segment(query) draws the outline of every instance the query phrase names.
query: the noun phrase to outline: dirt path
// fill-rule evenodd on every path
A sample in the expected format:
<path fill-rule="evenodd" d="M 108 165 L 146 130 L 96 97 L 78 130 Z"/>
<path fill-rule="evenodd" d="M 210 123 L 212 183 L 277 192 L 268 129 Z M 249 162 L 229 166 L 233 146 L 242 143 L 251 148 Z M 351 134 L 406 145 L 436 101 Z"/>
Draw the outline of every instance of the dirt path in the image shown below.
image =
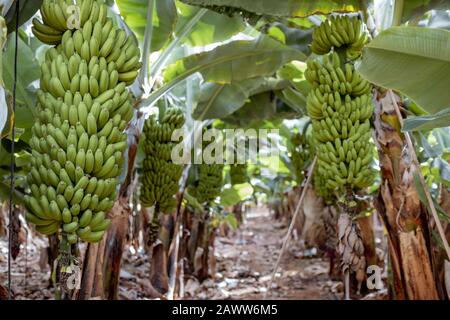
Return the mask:
<path fill-rule="evenodd" d="M 273 220 L 267 210 L 255 209 L 247 214 L 246 221 L 234 235 L 227 237 L 217 237 L 215 255 L 217 260 L 216 265 L 217 272 L 214 279 L 207 280 L 198 288 L 194 280 L 188 280 L 186 287 L 187 293 L 195 299 L 262 299 L 267 286 L 287 229 L 286 225 Z M 272 299 L 337 299 L 340 294 L 335 292 L 340 291 L 340 283 L 330 281 L 328 275 L 328 262 L 320 258 L 301 258 L 301 249 L 291 240 L 289 247 L 283 258 L 275 280 L 267 298 Z"/>
<path fill-rule="evenodd" d="M 285 223 L 275 222 L 266 210 L 254 209 L 246 215 L 246 221 L 242 226 L 227 237 L 216 237 L 216 275 L 200 284 L 196 279 L 188 279 L 185 285 L 185 299 L 262 299 L 285 235 L 287 230 Z M 301 258 L 302 251 L 292 239 L 285 253 L 276 279 L 268 295 L 268 299 L 336 299 L 340 297 L 340 283 L 330 281 L 328 277 L 328 262 L 320 258 Z M 28 242 L 28 255 L 23 247 L 18 258 L 12 265 L 13 288 L 16 299 L 54 299 L 54 291 L 49 285 L 50 269 L 46 263 L 46 255 L 41 255 L 47 244 L 46 238 L 35 237 Z M 132 254 L 127 249 L 122 264 L 119 299 L 146 299 L 151 298 L 148 276 L 148 263 L 146 255 L 142 253 Z M 6 264 L 7 242 L 3 238 L 0 242 L 0 284 L 6 284 Z"/>

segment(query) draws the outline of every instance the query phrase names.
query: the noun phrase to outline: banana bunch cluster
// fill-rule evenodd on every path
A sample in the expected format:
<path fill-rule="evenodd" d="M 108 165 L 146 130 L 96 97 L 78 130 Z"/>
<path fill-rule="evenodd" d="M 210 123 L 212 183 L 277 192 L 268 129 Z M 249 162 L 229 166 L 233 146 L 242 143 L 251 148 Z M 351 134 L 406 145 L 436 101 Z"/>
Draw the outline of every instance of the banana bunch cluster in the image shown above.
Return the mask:
<path fill-rule="evenodd" d="M 291 141 L 292 147 L 290 151 L 292 164 L 293 164 L 297 182 L 300 185 L 304 178 L 304 173 L 305 167 L 310 157 L 309 144 L 304 134 L 296 133 L 291 136 Z"/>
<path fill-rule="evenodd" d="M 311 46 L 311 50 L 318 55 L 322 55 L 328 53 L 333 48 L 337 51 L 341 49 L 346 50 L 347 57 L 354 59 L 359 56 L 362 48 L 369 39 L 369 35 L 364 23 L 356 17 L 342 16 L 332 16 L 313 31 L 313 41 Z"/>
<path fill-rule="evenodd" d="M 139 57 L 139 49 L 123 30 L 119 30 L 105 14 L 92 16 L 97 21 L 86 20 L 81 29 L 65 31 L 58 45 L 47 50 L 42 68 L 41 87 L 38 93 L 37 118 L 32 130 L 33 134 L 30 143 L 32 151 L 32 165 L 28 177 L 31 193 L 25 198 L 29 211 L 26 218 L 36 225 L 39 232 L 47 235 L 55 233 L 62 228 L 69 242 L 73 243 L 79 239 L 89 242 L 95 242 L 101 239 L 110 223 L 105 214 L 112 208 L 116 195 L 116 188 L 123 163 L 124 153 L 127 148 L 127 136 L 124 130 L 133 115 L 133 107 L 127 86 L 137 74 L 138 63 L 125 67 L 132 57 Z M 63 1 L 44 1 L 41 11 L 53 24 L 48 24 L 44 18 L 44 25 L 55 28 L 55 15 L 50 15 Z M 88 3 L 99 12 L 105 12 L 105 6 L 98 1 L 83 1 L 82 6 Z M 125 77 L 120 73 L 133 71 L 133 76 Z M 108 43 L 114 42 L 112 49 Z M 107 29 L 102 27 L 110 25 Z M 103 30 L 109 30 L 103 34 Z"/>
<path fill-rule="evenodd" d="M 319 185 L 324 183 L 330 191 L 349 187 L 358 189 L 367 187 L 372 184 L 373 178 L 371 167 L 373 156 L 372 150 L 373 146 L 370 142 L 371 135 L 370 126 L 370 120 L 373 110 L 371 99 L 370 85 L 365 80 L 361 79 L 350 63 L 342 64 L 337 53 L 332 52 L 319 59 L 307 62 L 308 67 L 305 76 L 313 86 L 307 98 L 307 110 L 312 120 L 313 135 L 316 142 L 318 161 L 317 172 Z M 360 28 L 360 24 L 355 24 L 355 28 Z M 324 195 L 327 190 L 321 190 Z"/>
<path fill-rule="evenodd" d="M 313 95 L 309 96 L 308 106 L 310 106 L 309 112 L 312 118 L 319 118 L 322 116 L 321 105 L 324 93 L 332 94 L 332 99 L 340 100 L 339 95 L 344 97 L 347 95 L 351 98 L 359 97 L 366 95 L 370 95 L 371 89 L 371 83 L 362 78 L 352 64 L 346 63 L 341 68 L 341 62 L 338 54 L 334 51 L 332 54 L 324 55 L 321 60 L 317 60 L 307 59 L 307 69 L 305 73 L 306 80 L 312 84 L 315 89 Z"/>
<path fill-rule="evenodd" d="M 176 204 L 174 197 L 179 188 L 178 184 L 183 170 L 183 165 L 172 163 L 172 150 L 176 143 L 171 140 L 172 134 L 175 129 L 180 129 L 183 125 L 185 120 L 182 110 L 175 108 L 170 108 L 165 112 L 158 124 L 154 116 L 149 117 L 144 126 L 145 141 L 144 142 L 144 151 L 146 156 L 143 162 L 143 173 L 141 177 L 142 184 L 140 197 L 142 205 L 149 207 L 155 205 L 160 212 L 169 212 Z"/>
<path fill-rule="evenodd" d="M 334 196 L 331 189 L 330 188 L 327 184 L 327 178 L 323 175 L 318 173 L 317 165 L 315 171 L 314 169 L 313 178 L 313 187 L 315 192 L 323 199 L 326 204 L 331 204 L 335 201 Z"/>
<path fill-rule="evenodd" d="M 105 21 L 107 14 L 107 7 L 103 5 L 97 0 L 44 0 L 40 10 L 43 22 L 39 21 L 36 17 L 32 21 L 33 25 L 32 30 L 35 36 L 44 43 L 51 45 L 56 45 L 60 43 L 63 35 L 66 30 L 80 29 L 89 20 L 94 23 L 97 21 Z"/>
<path fill-rule="evenodd" d="M 232 185 L 241 184 L 248 182 L 247 168 L 247 164 L 243 164 L 234 164 L 230 165 L 230 177 L 231 183 Z"/>
<path fill-rule="evenodd" d="M 105 4 L 101 4 L 99 0 L 86 0 L 81 3 L 81 15 L 82 29 L 76 29 L 60 28 L 63 30 L 58 40 L 42 36 L 42 27 L 53 28 L 57 20 L 55 16 L 51 16 L 50 20 L 52 24 L 41 23 L 37 19 L 33 20 L 33 32 L 37 38 L 47 44 L 56 45 L 56 50 L 49 52 L 53 59 L 48 59 L 43 70 L 45 88 L 58 98 L 67 90 L 74 92 L 78 91 L 83 95 L 87 92 L 96 97 L 107 90 L 115 87 L 118 82 L 124 82 L 127 86 L 134 82 L 141 65 L 139 48 L 134 42 L 134 38 L 127 36 L 126 31 L 115 26 L 111 18 L 106 17 L 107 8 Z M 45 8 L 58 8 L 62 10 L 70 1 L 61 0 L 57 1 L 44 0 L 41 11 L 45 17 Z M 85 20 L 82 13 L 88 7 L 90 15 Z M 53 62 L 59 53 L 65 61 L 60 60 Z"/>
<path fill-rule="evenodd" d="M 190 194 L 196 198 L 198 202 L 202 204 L 207 203 L 212 201 L 220 194 L 223 182 L 223 164 L 207 164 L 203 163 L 197 166 L 198 172 L 198 179 L 191 189 Z"/>

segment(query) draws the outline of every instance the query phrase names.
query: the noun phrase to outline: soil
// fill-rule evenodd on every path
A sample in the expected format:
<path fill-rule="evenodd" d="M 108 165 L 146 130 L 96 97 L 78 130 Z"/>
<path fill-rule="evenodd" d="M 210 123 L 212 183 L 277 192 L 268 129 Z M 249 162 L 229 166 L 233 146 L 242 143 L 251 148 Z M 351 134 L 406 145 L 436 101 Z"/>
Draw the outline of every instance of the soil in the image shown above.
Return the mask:
<path fill-rule="evenodd" d="M 263 299 L 265 295 L 287 228 L 287 223 L 276 222 L 265 208 L 256 208 L 246 214 L 245 221 L 240 227 L 227 236 L 217 236 L 215 250 L 215 269 L 210 278 L 200 284 L 194 277 L 187 277 L 184 288 L 184 299 Z M 329 264 L 326 260 L 316 256 L 307 257 L 296 240 L 292 239 L 282 259 L 271 288 L 267 293 L 267 299 L 342 299 L 342 283 L 330 280 L 328 273 Z M 12 288 L 16 299 L 54 299 L 54 291 L 50 284 L 50 268 L 47 263 L 46 245 L 48 239 L 34 235 L 22 243 L 20 253 L 16 260 L 12 262 Z M 123 258 L 119 295 L 119 299 L 155 299 L 155 292 L 148 280 L 149 264 L 145 253 L 128 248 Z M 6 287 L 7 281 L 7 238 L 0 240 L 0 284 Z"/>
<path fill-rule="evenodd" d="M 187 280 L 186 289 L 187 296 L 196 299 L 264 299 L 288 226 L 286 223 L 276 222 L 266 209 L 260 208 L 247 213 L 245 222 L 233 235 L 226 237 L 217 237 L 215 253 L 217 271 L 213 279 L 208 280 L 201 284 L 200 288 L 191 293 L 190 286 L 195 287 L 195 280 Z M 304 252 L 293 238 L 291 239 L 288 248 L 284 254 L 272 285 L 266 296 L 267 299 L 340 299 L 342 283 L 330 280 L 328 275 L 329 263 L 320 257 L 306 258 Z"/>

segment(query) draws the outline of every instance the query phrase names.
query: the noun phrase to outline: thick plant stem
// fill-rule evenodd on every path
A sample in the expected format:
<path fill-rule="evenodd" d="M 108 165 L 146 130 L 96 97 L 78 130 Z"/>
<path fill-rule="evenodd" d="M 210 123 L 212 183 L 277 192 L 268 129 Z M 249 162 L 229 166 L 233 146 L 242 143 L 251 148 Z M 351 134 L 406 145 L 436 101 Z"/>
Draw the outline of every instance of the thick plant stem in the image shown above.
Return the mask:
<path fill-rule="evenodd" d="M 395 0 L 394 14 L 392 24 L 392 26 L 399 26 L 401 23 L 403 11 L 404 4 L 404 0 Z"/>
<path fill-rule="evenodd" d="M 429 191 L 424 179 L 423 175 L 420 169 L 420 166 L 409 132 L 404 133 L 407 144 L 410 151 L 412 159 L 416 166 L 416 172 L 419 178 L 427 199 L 428 205 L 435 221 L 437 229 L 442 241 L 445 251 L 447 255 L 447 259 L 450 260 L 450 248 L 446 237 L 445 232 L 439 217 L 435 206 L 432 198 Z M 396 110 L 397 115 L 399 119 L 401 126 L 403 126 L 403 119 L 397 104 L 392 90 L 387 91 Z"/>
<path fill-rule="evenodd" d="M 169 253 L 169 287 L 167 295 L 167 299 L 169 300 L 173 300 L 174 296 L 176 280 L 178 261 L 178 254 L 180 242 L 180 238 L 178 234 L 180 232 L 181 232 L 182 227 L 178 225 L 178 229 L 176 226 L 175 233 L 176 233 L 173 238 L 174 242 L 173 250 L 173 254 L 170 254 L 170 250 Z"/>
<path fill-rule="evenodd" d="M 142 61 L 143 63 L 139 73 L 138 79 L 139 83 L 145 87 L 148 87 L 148 77 L 150 60 L 151 45 L 153 29 L 153 18 L 154 4 L 154 0 L 148 0 L 147 23 L 145 29 L 144 41 L 143 48 L 143 57 Z"/>
<path fill-rule="evenodd" d="M 119 198 L 111 211 L 112 219 L 112 223 L 106 237 L 106 243 L 103 255 L 99 256 L 100 261 L 97 262 L 101 265 L 104 265 L 104 286 L 105 298 L 109 300 L 114 300 L 118 299 L 118 289 L 122 255 L 124 250 L 126 238 L 128 233 L 129 217 L 131 210 L 128 204 L 128 198 Z M 102 262 L 101 259 L 105 259 Z"/>
<path fill-rule="evenodd" d="M 118 289 L 121 264 L 121 258 L 124 250 L 126 237 L 128 232 L 129 218 L 131 210 L 128 204 L 127 198 L 119 197 L 113 208 L 108 215 L 112 222 L 110 227 L 107 233 L 101 242 L 96 244 L 89 244 L 85 254 L 81 284 L 81 288 L 78 299 L 105 298 L 109 300 L 114 300 L 118 298 Z"/>
<path fill-rule="evenodd" d="M 438 294 L 435 281 L 436 278 L 432 270 L 432 252 L 430 244 L 431 238 L 427 212 L 420 202 L 414 183 L 414 176 L 418 168 L 410 149 L 405 134 L 401 132 L 401 120 L 398 112 L 397 99 L 393 97 L 392 93 L 383 93 L 378 91 L 375 100 L 375 140 L 379 155 L 382 180 L 379 191 L 374 203 L 378 213 L 387 231 L 392 274 L 392 284 L 390 292 L 394 299 L 438 299 Z"/>
<path fill-rule="evenodd" d="M 99 244 L 93 244 L 88 246 L 85 256 L 84 260 L 84 264 L 82 276 L 82 282 L 80 290 L 78 294 L 78 299 L 83 300 L 89 299 L 91 297 L 94 284 L 95 274 L 95 269 L 97 258 Z"/>

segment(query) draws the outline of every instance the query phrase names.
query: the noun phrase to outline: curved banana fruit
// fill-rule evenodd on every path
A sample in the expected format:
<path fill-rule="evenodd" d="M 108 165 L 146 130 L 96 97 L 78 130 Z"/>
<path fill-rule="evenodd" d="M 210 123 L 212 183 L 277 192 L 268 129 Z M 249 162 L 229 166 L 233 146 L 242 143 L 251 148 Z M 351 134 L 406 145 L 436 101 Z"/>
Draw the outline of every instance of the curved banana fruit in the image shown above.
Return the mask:
<path fill-rule="evenodd" d="M 347 53 L 347 57 L 354 59 L 359 56 L 363 47 L 369 39 L 369 34 L 364 24 L 357 17 L 341 16 L 336 17 L 332 16 L 326 20 L 318 27 L 313 32 L 313 41 L 311 45 L 311 50 L 318 55 L 322 55 L 330 52 L 333 47 L 335 51 L 343 50 Z"/>
<path fill-rule="evenodd" d="M 342 61 L 340 51 L 345 50 L 347 58 L 353 59 L 359 56 L 362 47 L 368 40 L 367 31 L 358 19 L 345 17 L 331 17 L 314 30 L 312 50 L 323 57 L 308 60 L 304 78 L 314 87 L 307 96 L 307 111 L 312 121 L 313 138 L 317 147 L 318 163 L 314 184 L 321 197 L 330 198 L 338 189 L 342 191 L 348 188 L 361 189 L 371 184 L 373 180 L 371 165 L 373 158 L 373 146 L 370 141 L 371 135 L 370 120 L 373 110 L 370 83 L 363 79 L 355 69 L 351 62 Z"/>
<path fill-rule="evenodd" d="M 33 126 L 30 144 L 32 151 L 31 165 L 27 179 L 30 187 L 30 194 L 26 196 L 27 220 L 36 225 L 38 231 L 47 234 L 63 231 L 70 243 L 76 243 L 79 239 L 90 242 L 99 241 L 111 222 L 104 213 L 112 208 L 116 194 L 117 178 L 121 172 L 124 153 L 127 147 L 127 135 L 123 132 L 134 111 L 127 85 L 134 81 L 140 67 L 140 53 L 137 44 L 107 16 L 107 6 L 100 0 L 77 0 L 75 4 L 80 8 L 79 29 L 71 24 L 73 19 L 66 1 L 44 0 L 41 7 L 42 22 L 33 18 L 33 32 L 40 41 L 55 47 L 48 48 L 42 66 L 41 87 L 37 96 L 37 118 Z"/>
<path fill-rule="evenodd" d="M 179 109 L 173 108 L 169 108 L 158 122 L 154 115 L 149 117 L 145 123 L 143 131 L 146 136 L 145 147 L 144 146 L 146 156 L 143 165 L 143 174 L 141 180 L 141 193 L 140 197 L 141 201 L 144 206 L 157 206 L 158 212 L 168 212 L 174 208 L 174 196 L 178 188 L 169 188 L 170 183 L 177 186 L 182 173 L 182 166 L 171 162 L 171 152 L 175 144 L 171 139 L 173 131 L 182 127 L 185 122 L 183 112 Z M 116 150 L 121 150 L 125 147 L 119 141 L 114 148 Z M 154 166 L 154 163 L 160 163 L 159 167 Z M 120 151 L 115 152 L 120 155 Z"/>

